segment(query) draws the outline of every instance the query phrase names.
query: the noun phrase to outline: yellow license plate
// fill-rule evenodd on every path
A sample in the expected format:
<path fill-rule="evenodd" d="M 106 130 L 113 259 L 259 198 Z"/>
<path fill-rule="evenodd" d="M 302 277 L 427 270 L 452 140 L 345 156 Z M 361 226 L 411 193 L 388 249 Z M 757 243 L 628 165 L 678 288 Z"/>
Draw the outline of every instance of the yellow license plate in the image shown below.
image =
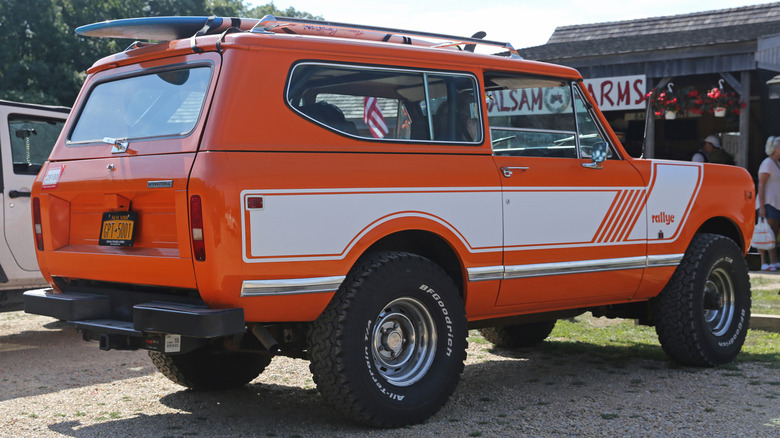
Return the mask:
<path fill-rule="evenodd" d="M 99 245 L 106 246 L 133 246 L 135 226 L 137 219 L 137 212 L 105 212 L 103 215 L 99 241 Z"/>

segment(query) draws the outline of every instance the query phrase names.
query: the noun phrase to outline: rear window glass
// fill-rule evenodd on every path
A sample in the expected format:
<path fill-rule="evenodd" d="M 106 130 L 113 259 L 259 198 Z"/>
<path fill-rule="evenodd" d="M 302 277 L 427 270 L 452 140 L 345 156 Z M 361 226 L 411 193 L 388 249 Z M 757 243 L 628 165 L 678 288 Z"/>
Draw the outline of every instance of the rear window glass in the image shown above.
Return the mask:
<path fill-rule="evenodd" d="M 183 136 L 191 132 L 197 122 L 203 107 L 211 73 L 211 67 L 194 67 L 129 77 L 99 84 L 91 92 L 70 137 L 70 143 L 98 142 L 107 137 L 115 139 L 137 139 L 155 137 Z"/>

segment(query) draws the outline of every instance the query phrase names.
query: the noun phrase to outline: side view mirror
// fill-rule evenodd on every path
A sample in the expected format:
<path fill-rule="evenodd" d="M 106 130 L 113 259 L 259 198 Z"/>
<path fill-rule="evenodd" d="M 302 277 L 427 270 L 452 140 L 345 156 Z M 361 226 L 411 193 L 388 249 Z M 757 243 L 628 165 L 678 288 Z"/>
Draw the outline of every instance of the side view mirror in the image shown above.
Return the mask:
<path fill-rule="evenodd" d="M 606 160 L 608 152 L 608 146 L 607 142 L 601 141 L 590 145 L 590 157 L 592 161 L 591 163 L 583 163 L 582 166 L 587 168 L 598 169 L 602 169 L 602 163 Z"/>

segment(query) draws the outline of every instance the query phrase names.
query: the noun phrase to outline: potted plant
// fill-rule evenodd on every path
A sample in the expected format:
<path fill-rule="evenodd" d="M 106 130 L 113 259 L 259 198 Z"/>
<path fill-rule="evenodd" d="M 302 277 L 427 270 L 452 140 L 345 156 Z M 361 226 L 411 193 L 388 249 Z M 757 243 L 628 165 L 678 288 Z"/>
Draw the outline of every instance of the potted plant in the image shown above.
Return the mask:
<path fill-rule="evenodd" d="M 646 97 L 649 101 L 650 107 L 656 117 L 662 117 L 666 119 L 674 119 L 679 112 L 683 110 L 682 99 L 673 92 L 671 86 L 666 90 L 661 90 L 655 89 L 646 95 Z"/>
<path fill-rule="evenodd" d="M 682 110 L 691 117 L 697 117 L 701 116 L 704 103 L 704 94 L 694 87 L 688 87 L 683 90 L 682 105 Z"/>
<path fill-rule="evenodd" d="M 707 111 L 712 113 L 716 117 L 725 117 L 727 112 L 731 112 L 735 114 L 739 114 L 741 108 L 745 105 L 739 101 L 740 99 L 736 92 L 726 90 L 721 86 L 713 88 L 707 91 L 702 107 Z"/>

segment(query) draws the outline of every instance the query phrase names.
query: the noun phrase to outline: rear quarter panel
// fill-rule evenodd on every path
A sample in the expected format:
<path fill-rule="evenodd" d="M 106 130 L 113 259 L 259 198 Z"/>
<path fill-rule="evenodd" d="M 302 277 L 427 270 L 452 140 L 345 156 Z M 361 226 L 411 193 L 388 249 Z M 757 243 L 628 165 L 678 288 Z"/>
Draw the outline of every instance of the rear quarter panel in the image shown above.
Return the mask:
<path fill-rule="evenodd" d="M 362 56 L 311 50 L 304 52 L 282 40 L 283 51 L 273 47 L 227 49 L 219 82 L 232 84 L 215 95 L 206 132 L 190 178 L 189 194 L 203 196 L 207 261 L 195 263 L 199 291 L 206 302 L 217 307 L 244 307 L 247 321 L 314 320 L 331 299 L 332 293 L 259 297 L 240 297 L 241 283 L 245 280 L 308 278 L 346 275 L 362 253 L 378 240 L 392 233 L 408 230 L 425 230 L 440 236 L 459 256 L 463 271 L 470 266 L 492 266 L 501 265 L 501 199 L 499 173 L 494 165 L 488 141 L 479 146 L 375 142 L 344 137 L 308 121 L 286 105 L 284 91 L 291 65 L 302 59 L 332 60 L 339 62 L 441 69 L 464 72 L 462 67 L 421 60 L 413 61 L 379 57 L 368 47 Z M 470 296 L 465 299 L 494 302 L 499 281 L 479 283 L 483 296 Z M 246 195 L 264 197 L 263 211 L 248 212 L 243 202 Z M 477 68 L 473 75 L 482 82 Z"/>

